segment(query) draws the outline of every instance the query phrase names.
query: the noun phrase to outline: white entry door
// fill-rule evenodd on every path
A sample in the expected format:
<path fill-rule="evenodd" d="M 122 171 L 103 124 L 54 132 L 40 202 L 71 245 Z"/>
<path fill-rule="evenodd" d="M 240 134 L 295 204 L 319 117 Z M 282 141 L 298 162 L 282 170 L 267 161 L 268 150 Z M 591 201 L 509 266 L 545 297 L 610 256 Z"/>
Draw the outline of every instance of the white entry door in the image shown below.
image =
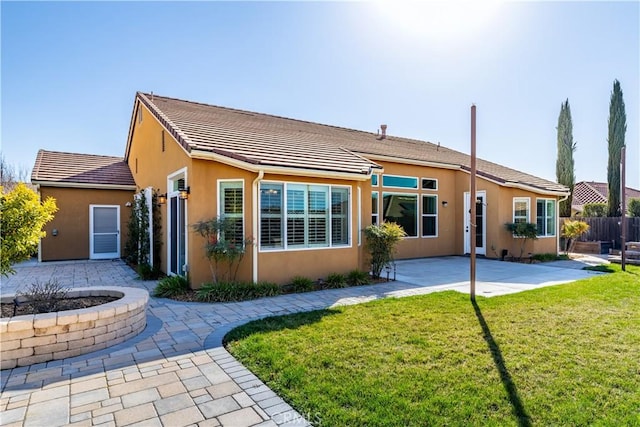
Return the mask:
<path fill-rule="evenodd" d="M 486 255 L 486 192 L 482 191 L 478 191 L 476 194 L 476 216 L 473 222 L 475 225 L 475 237 L 476 254 L 482 255 Z M 467 255 L 471 250 L 470 233 L 472 233 L 472 222 L 470 216 L 470 210 L 471 206 L 470 201 L 470 193 L 465 191 L 464 212 L 464 250 Z"/>
<path fill-rule="evenodd" d="M 111 259 L 120 257 L 120 232 L 119 228 L 120 224 L 120 207 L 117 205 L 90 205 L 90 259 Z"/>

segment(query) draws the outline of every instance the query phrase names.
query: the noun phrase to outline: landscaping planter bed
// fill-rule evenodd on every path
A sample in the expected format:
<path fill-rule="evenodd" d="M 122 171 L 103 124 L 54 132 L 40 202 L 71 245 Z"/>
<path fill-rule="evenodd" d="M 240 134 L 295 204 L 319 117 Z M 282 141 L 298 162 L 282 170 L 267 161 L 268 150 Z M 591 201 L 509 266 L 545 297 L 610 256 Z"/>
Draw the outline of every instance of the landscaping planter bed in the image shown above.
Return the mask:
<path fill-rule="evenodd" d="M 0 332 L 2 336 L 2 347 L 0 353 L 1 362 L 0 369 L 6 369 L 72 357 L 109 347 L 122 342 L 139 334 L 146 327 L 146 308 L 148 301 L 148 291 L 139 289 L 124 287 L 106 287 L 102 288 L 75 288 L 68 292 L 68 297 L 105 296 L 118 297 L 118 300 L 88 308 L 30 315 L 22 315 L 0 319 Z M 14 295 L 2 297 L 2 302 L 12 302 Z"/>

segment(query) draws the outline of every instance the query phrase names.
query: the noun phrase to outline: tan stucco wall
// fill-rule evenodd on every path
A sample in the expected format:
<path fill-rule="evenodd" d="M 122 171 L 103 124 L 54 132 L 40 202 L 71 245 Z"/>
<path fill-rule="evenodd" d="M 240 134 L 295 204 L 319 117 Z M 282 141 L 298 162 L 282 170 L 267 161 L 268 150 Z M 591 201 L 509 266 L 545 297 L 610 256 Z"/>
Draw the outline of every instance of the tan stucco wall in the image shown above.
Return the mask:
<path fill-rule="evenodd" d="M 124 205 L 133 200 L 133 192 L 124 190 L 108 190 L 50 187 L 41 186 L 39 191 L 43 200 L 49 197 L 55 198 L 58 210 L 53 220 L 44 227 L 47 236 L 41 240 L 41 261 L 88 259 L 90 255 L 90 224 L 90 204 L 115 205 L 120 206 L 120 220 L 121 254 L 122 256 L 127 236 L 127 224 L 129 220 L 130 208 Z M 58 236 L 53 236 L 54 228 L 58 231 Z"/>
<path fill-rule="evenodd" d="M 128 164 L 139 190 L 152 186 L 161 194 L 168 192 L 167 185 L 167 176 L 185 167 L 189 168 L 191 164 L 191 159 L 184 150 L 168 132 L 164 131 L 165 144 L 163 152 L 162 141 L 163 127 L 146 108 L 142 106 L 142 122 L 137 121 L 139 115 L 135 114 L 132 138 L 127 159 Z M 161 251 L 161 268 L 163 272 L 167 272 L 167 224 L 168 218 L 167 214 L 168 204 L 164 204 L 161 208 L 162 239 L 163 243 Z"/>

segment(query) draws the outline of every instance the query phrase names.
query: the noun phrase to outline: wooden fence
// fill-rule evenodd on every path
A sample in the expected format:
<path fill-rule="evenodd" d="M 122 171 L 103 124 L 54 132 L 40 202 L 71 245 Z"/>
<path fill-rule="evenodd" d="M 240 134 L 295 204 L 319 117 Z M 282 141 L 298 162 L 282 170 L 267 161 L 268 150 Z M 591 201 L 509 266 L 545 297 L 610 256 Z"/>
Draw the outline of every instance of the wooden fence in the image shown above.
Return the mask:
<path fill-rule="evenodd" d="M 593 241 L 612 242 L 614 248 L 619 249 L 621 245 L 621 217 L 586 217 L 578 219 L 585 222 L 589 225 L 589 231 L 579 238 L 578 241 Z M 626 218 L 627 224 L 626 237 L 626 241 L 640 241 L 640 217 L 634 217 L 632 218 Z M 561 225 L 567 220 L 575 218 L 560 218 Z"/>

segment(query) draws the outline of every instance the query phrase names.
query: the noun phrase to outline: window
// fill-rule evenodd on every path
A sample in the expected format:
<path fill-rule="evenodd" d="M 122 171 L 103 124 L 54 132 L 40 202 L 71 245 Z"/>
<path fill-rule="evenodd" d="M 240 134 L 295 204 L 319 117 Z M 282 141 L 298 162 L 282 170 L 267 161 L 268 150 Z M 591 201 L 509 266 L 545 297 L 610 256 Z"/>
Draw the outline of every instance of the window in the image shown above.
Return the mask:
<path fill-rule="evenodd" d="M 552 199 L 537 199 L 537 228 L 539 236 L 555 236 L 556 222 L 556 201 Z"/>
<path fill-rule="evenodd" d="M 530 198 L 513 198 L 513 223 L 525 223 L 529 222 Z"/>
<path fill-rule="evenodd" d="M 422 237 L 437 237 L 437 196 L 433 195 L 422 195 Z"/>
<path fill-rule="evenodd" d="M 260 245 L 264 248 L 283 248 L 282 212 L 283 196 L 283 184 L 261 184 L 260 191 Z"/>
<path fill-rule="evenodd" d="M 163 129 L 161 132 L 161 147 L 163 153 L 165 150 L 165 132 Z"/>
<path fill-rule="evenodd" d="M 382 183 L 383 187 L 398 188 L 418 189 L 418 178 L 414 177 L 401 176 L 387 175 L 382 175 Z"/>
<path fill-rule="evenodd" d="M 378 225 L 379 223 L 379 217 L 378 196 L 378 192 L 372 192 L 372 215 L 371 224 Z"/>
<path fill-rule="evenodd" d="M 219 194 L 220 198 L 220 213 L 222 217 L 230 220 L 232 224 L 231 228 L 223 238 L 235 244 L 243 244 L 244 238 L 244 230 L 243 223 L 244 219 L 243 210 L 243 181 L 234 181 L 232 182 L 220 182 L 220 190 Z"/>
<path fill-rule="evenodd" d="M 409 237 L 417 237 L 417 195 L 405 194 L 395 194 L 383 193 L 383 220 L 396 223 L 403 227 L 404 230 Z"/>
<path fill-rule="evenodd" d="M 260 247 L 267 249 L 276 249 L 322 247 L 349 245 L 349 188 L 320 185 L 265 183 L 260 185 Z M 286 210 L 281 208 L 286 204 Z"/>
<path fill-rule="evenodd" d="M 347 245 L 349 242 L 348 238 L 349 236 L 348 218 L 349 214 L 349 194 L 347 188 L 331 187 L 331 241 L 332 245 Z"/>
<path fill-rule="evenodd" d="M 378 186 L 379 182 L 378 181 L 379 177 L 380 176 L 375 174 L 371 176 L 371 180 L 372 186 Z"/>
<path fill-rule="evenodd" d="M 437 190 L 438 188 L 438 181 L 435 179 L 426 178 L 422 178 L 421 183 L 422 187 L 420 187 L 424 190 Z"/>

